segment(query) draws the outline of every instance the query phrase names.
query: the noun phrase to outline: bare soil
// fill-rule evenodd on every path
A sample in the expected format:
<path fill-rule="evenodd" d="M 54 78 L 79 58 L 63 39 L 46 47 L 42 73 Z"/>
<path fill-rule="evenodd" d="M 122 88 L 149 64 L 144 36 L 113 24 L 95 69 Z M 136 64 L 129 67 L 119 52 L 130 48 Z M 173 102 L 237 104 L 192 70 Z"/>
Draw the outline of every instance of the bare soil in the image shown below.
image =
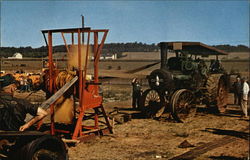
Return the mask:
<path fill-rule="evenodd" d="M 222 115 L 217 115 L 209 113 L 207 109 L 199 109 L 197 115 L 185 123 L 177 123 L 170 119 L 167 113 L 159 120 L 148 119 L 144 119 L 137 115 L 136 112 L 131 111 L 131 102 L 129 98 L 128 100 L 120 101 L 116 100 L 111 102 L 107 102 L 104 104 L 107 112 L 114 110 L 114 107 L 118 107 L 121 112 L 126 112 L 132 114 L 132 120 L 122 124 L 114 124 L 114 133 L 105 135 L 101 137 L 97 137 L 93 140 L 84 143 L 80 143 L 73 147 L 69 147 L 69 159 L 72 160 L 133 160 L 170 159 L 189 151 L 198 147 L 205 146 L 210 142 L 219 144 L 222 143 L 222 138 L 228 139 L 228 137 L 233 137 L 228 144 L 217 147 L 211 148 L 203 154 L 197 155 L 194 159 L 200 160 L 223 159 L 249 159 L 249 119 L 240 119 L 241 111 L 240 106 L 229 104 L 226 113 Z M 104 87 L 104 91 L 109 89 L 113 90 L 117 93 L 120 90 L 130 92 L 130 87 L 126 86 L 114 88 Z M 186 140 L 195 147 L 181 148 L 177 147 Z M 232 94 L 230 97 L 230 104 L 232 101 Z"/>
<path fill-rule="evenodd" d="M 107 134 L 85 142 L 79 143 L 74 146 L 68 147 L 69 160 L 140 160 L 167 159 L 171 159 L 181 155 L 189 151 L 193 152 L 195 158 L 191 159 L 202 160 L 239 160 L 249 160 L 249 119 L 245 119 L 241 118 L 242 111 L 238 105 L 233 105 L 233 96 L 230 94 L 229 103 L 225 114 L 218 115 L 210 113 L 207 109 L 199 108 L 197 114 L 184 123 L 177 123 L 171 119 L 168 113 L 165 113 L 161 119 L 157 120 L 143 118 L 139 112 L 131 109 L 131 87 L 124 85 L 104 85 L 103 89 L 105 100 L 104 106 L 107 113 L 110 113 L 118 108 L 120 113 L 130 114 L 132 118 L 131 120 L 122 124 L 114 123 L 113 134 Z M 16 97 L 24 98 L 33 101 L 44 101 L 45 94 L 41 91 L 33 93 L 16 93 Z M 177 147 L 186 140 L 194 147 L 181 148 Z M 194 154 L 197 149 L 206 150 L 200 154 Z M 143 89 L 147 88 L 145 85 Z"/>
<path fill-rule="evenodd" d="M 94 159 L 98 160 L 109 159 L 109 160 L 114 159 L 118 160 L 127 159 L 156 159 L 160 158 L 169 159 L 188 151 L 195 147 L 187 148 L 178 148 L 178 145 L 185 140 L 196 147 L 209 142 L 215 141 L 227 135 L 236 136 L 236 140 L 226 145 L 212 149 L 203 155 L 198 156 L 196 159 L 217 159 L 215 157 L 220 160 L 223 157 L 230 157 L 236 159 L 243 159 L 249 156 L 249 134 L 248 130 L 241 131 L 249 125 L 249 120 L 242 119 L 236 114 L 228 114 L 221 116 L 200 113 L 187 123 L 177 123 L 167 120 L 160 120 L 160 121 L 149 119 L 133 119 L 126 123 L 114 126 L 114 134 L 106 135 L 102 137 L 98 137 L 93 141 L 78 144 L 74 147 L 69 147 L 69 155 L 71 160 L 89 159 L 90 160 Z M 238 137 L 237 134 L 231 134 L 238 130 L 240 134 L 248 136 Z M 231 108 L 240 111 L 235 106 Z M 214 131 L 218 130 L 218 132 Z"/>

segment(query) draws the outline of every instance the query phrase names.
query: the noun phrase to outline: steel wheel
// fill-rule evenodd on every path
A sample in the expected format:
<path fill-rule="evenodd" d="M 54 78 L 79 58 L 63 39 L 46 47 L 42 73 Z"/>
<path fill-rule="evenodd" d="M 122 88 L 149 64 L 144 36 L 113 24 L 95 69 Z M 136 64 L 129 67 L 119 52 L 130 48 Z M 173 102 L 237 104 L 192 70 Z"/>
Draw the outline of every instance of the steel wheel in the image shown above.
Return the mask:
<path fill-rule="evenodd" d="M 141 99 L 141 103 L 140 107 L 145 116 L 153 118 L 159 118 L 163 113 L 165 109 L 165 102 L 163 94 L 162 96 L 158 91 L 151 89 L 147 89 L 143 94 Z"/>
<path fill-rule="evenodd" d="M 196 111 L 196 109 L 192 104 L 192 102 L 194 98 L 194 96 L 192 92 L 186 89 L 182 89 L 175 91 L 171 98 L 171 102 L 170 105 L 171 109 L 171 113 L 174 119 L 179 122 L 184 122 L 185 119 L 194 115 Z"/>
<path fill-rule="evenodd" d="M 226 85 L 222 77 L 219 81 L 218 87 L 217 100 L 217 108 L 220 113 L 221 113 L 225 112 L 227 103 L 227 98 L 228 94 Z"/>
<path fill-rule="evenodd" d="M 217 74 L 213 74 L 207 79 L 206 86 L 205 86 L 207 90 L 205 94 L 206 98 L 206 104 L 214 109 L 213 111 L 216 113 L 221 113 L 225 112 L 227 103 L 228 89 L 227 80 L 227 76 L 225 75 Z"/>

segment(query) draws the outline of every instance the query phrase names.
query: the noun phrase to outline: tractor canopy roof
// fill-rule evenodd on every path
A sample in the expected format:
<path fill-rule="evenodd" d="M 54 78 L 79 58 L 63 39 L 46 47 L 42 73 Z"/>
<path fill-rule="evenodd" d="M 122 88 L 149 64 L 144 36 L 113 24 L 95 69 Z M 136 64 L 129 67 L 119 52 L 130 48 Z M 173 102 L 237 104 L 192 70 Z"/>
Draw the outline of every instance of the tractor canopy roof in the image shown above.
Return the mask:
<path fill-rule="evenodd" d="M 227 55 L 227 53 L 214 47 L 210 46 L 207 45 L 200 42 L 186 42 L 180 41 L 178 42 L 160 42 L 159 45 L 166 45 L 168 50 L 169 49 L 175 51 L 182 51 L 184 53 L 195 55 L 207 56 L 212 55 Z"/>

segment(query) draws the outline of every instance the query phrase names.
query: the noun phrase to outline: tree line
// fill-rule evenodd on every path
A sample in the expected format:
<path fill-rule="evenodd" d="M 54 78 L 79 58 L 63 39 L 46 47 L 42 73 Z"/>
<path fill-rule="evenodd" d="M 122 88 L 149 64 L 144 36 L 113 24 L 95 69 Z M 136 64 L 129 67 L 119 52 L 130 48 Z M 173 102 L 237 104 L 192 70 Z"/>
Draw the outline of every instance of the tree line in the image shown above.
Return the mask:
<path fill-rule="evenodd" d="M 102 52 L 102 54 L 106 55 L 109 54 L 118 54 L 118 57 L 121 57 L 123 52 L 148 52 L 159 51 L 159 46 L 156 44 L 148 44 L 139 42 L 134 42 L 132 43 L 110 43 L 104 44 Z M 14 47 L 0 47 L 0 57 L 10 57 L 15 53 L 20 53 L 25 57 L 29 57 L 38 58 L 47 57 L 47 48 L 48 47 L 44 46 L 37 48 L 33 48 L 29 46 L 27 47 L 18 47 L 20 48 Z M 227 52 L 249 52 L 250 48 L 244 45 L 230 46 L 232 45 L 214 45 L 213 47 L 220 49 Z M 66 52 L 66 49 L 64 45 L 53 46 L 53 52 Z"/>
<path fill-rule="evenodd" d="M 244 45 L 230 46 L 232 45 L 214 45 L 216 46 L 212 46 L 218 49 L 222 50 L 226 52 L 249 52 L 250 50 L 250 48 Z"/>

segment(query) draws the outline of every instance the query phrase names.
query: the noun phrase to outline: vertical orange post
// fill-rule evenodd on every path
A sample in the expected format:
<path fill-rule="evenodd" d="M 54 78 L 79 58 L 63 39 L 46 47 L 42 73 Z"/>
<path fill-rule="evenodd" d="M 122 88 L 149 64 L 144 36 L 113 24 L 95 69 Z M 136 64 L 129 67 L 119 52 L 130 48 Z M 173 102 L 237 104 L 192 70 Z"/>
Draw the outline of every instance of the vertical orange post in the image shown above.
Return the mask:
<path fill-rule="evenodd" d="M 52 95 L 53 91 L 53 82 L 54 78 L 53 73 L 54 70 L 53 65 L 53 59 L 52 52 L 53 54 L 52 41 L 52 32 L 50 31 L 48 31 L 48 49 L 49 65 L 49 78 L 50 76 L 49 83 L 49 90 Z M 50 105 L 51 121 L 51 134 L 54 135 L 55 133 L 54 118 L 54 105 L 52 105 L 54 104 Z"/>
<path fill-rule="evenodd" d="M 81 67 L 82 79 L 82 84 L 81 82 L 82 87 L 82 91 L 80 99 L 81 103 L 82 114 L 80 115 L 83 115 L 79 118 L 80 120 L 79 119 L 79 123 L 81 119 L 81 122 L 85 112 L 85 106 L 83 105 L 84 97 L 84 90 L 86 86 L 86 76 L 87 72 L 88 58 L 89 44 L 90 36 L 90 32 L 88 32 L 88 38 L 87 43 L 86 54 L 84 55 L 85 57 L 85 61 L 83 70 Z M 82 135 L 82 124 L 78 127 L 80 128 L 79 133 L 81 137 Z M 84 70 L 84 75 L 83 73 Z M 81 43 L 80 41 L 79 43 Z M 83 33 L 84 35 L 84 32 Z"/>
<path fill-rule="evenodd" d="M 81 97 L 83 89 L 82 85 L 83 77 L 83 72 L 81 58 L 82 60 L 81 56 L 82 58 L 81 51 L 81 33 L 79 28 L 78 30 L 78 64 L 79 78 L 79 97 Z"/>
<path fill-rule="evenodd" d="M 81 31 L 82 30 L 78 29 L 78 61 L 79 77 L 79 92 L 80 106 L 80 110 L 81 114 L 79 115 L 78 120 L 79 122 L 77 127 L 78 127 L 80 137 L 82 134 L 82 120 L 84 112 L 83 107 L 83 101 L 82 97 L 83 89 L 83 72 L 82 63 L 81 59 L 82 61 L 81 46 Z"/>
<path fill-rule="evenodd" d="M 63 32 L 61 32 L 61 33 L 64 43 L 66 49 L 68 54 L 69 54 L 69 48 L 66 41 L 65 37 Z"/>
<path fill-rule="evenodd" d="M 99 128 L 98 121 L 98 114 L 96 112 L 94 117 L 95 123 L 95 128 L 98 129 Z"/>
<path fill-rule="evenodd" d="M 98 32 L 94 32 L 94 82 L 97 83 L 98 83 L 98 72 L 97 68 L 98 68 L 96 61 L 97 57 L 98 45 Z M 98 60 L 99 62 L 99 59 Z"/>
<path fill-rule="evenodd" d="M 84 96 L 84 90 L 86 86 L 86 78 L 87 70 L 88 60 L 89 44 L 90 36 L 90 32 L 88 32 L 88 38 L 87 43 L 86 54 L 83 56 L 85 56 L 85 60 L 84 67 L 82 71 L 82 74 L 83 72 L 84 70 L 84 75 L 83 73 L 82 76 L 82 89 L 83 87 L 82 93 L 80 99 L 82 103 L 82 116 L 80 118 L 81 122 L 82 121 L 85 111 L 85 106 L 83 104 L 85 94 Z M 80 136 L 82 136 L 82 124 L 78 127 L 80 127 Z M 84 35 L 84 32 L 83 33 Z"/>
<path fill-rule="evenodd" d="M 97 44 L 94 44 L 98 46 L 97 49 L 94 62 L 94 70 L 95 74 L 94 72 L 95 76 L 95 83 L 98 83 L 98 67 L 100 55 L 102 48 L 104 44 L 104 42 L 106 38 L 108 31 L 109 30 L 105 31 L 104 30 L 104 34 L 101 42 L 99 46 L 98 43 L 98 42 L 97 40 Z"/>
<path fill-rule="evenodd" d="M 83 83 L 83 88 L 87 87 L 86 86 L 86 78 L 87 70 L 88 60 L 89 46 L 90 36 L 90 32 L 88 32 L 87 46 L 86 50 L 84 68 Z M 84 99 L 83 94 L 82 92 L 82 99 Z"/>
<path fill-rule="evenodd" d="M 78 134 L 79 135 L 81 136 L 82 134 L 82 119 L 84 114 L 83 105 L 82 93 L 83 91 L 83 72 L 81 60 L 82 59 L 81 56 L 82 56 L 81 53 L 81 31 L 82 30 L 78 29 L 78 63 L 79 79 L 79 102 L 80 114 L 79 114 L 75 129 L 73 134 L 72 139 L 77 139 Z"/>

